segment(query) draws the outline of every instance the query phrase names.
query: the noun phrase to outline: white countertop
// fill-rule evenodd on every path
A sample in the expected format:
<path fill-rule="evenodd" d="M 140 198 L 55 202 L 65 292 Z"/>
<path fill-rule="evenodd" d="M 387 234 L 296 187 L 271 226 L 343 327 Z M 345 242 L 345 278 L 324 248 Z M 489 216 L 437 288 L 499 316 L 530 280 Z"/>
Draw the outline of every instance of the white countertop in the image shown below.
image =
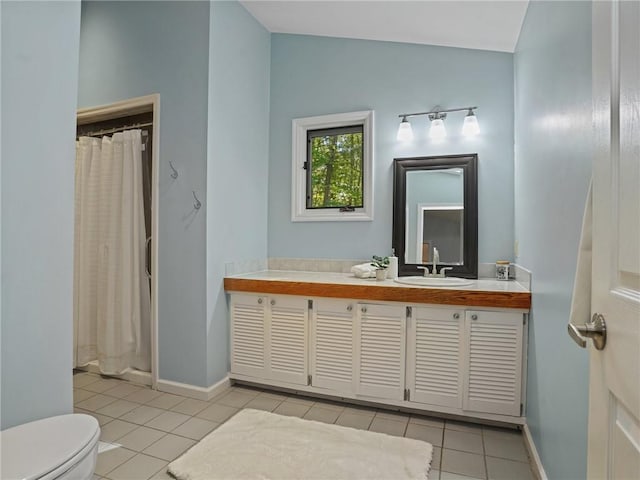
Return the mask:
<path fill-rule="evenodd" d="M 473 285 L 444 287 L 429 287 L 401 284 L 391 280 L 378 281 L 374 278 L 360 279 L 349 273 L 324 272 L 287 271 L 275 270 L 268 270 L 251 273 L 234 275 L 225 278 L 252 280 L 315 283 L 346 285 L 405 288 L 416 289 L 433 289 L 456 290 L 519 293 L 526 293 L 530 291 L 514 280 L 500 281 L 493 279 L 486 279 L 470 280 Z"/>

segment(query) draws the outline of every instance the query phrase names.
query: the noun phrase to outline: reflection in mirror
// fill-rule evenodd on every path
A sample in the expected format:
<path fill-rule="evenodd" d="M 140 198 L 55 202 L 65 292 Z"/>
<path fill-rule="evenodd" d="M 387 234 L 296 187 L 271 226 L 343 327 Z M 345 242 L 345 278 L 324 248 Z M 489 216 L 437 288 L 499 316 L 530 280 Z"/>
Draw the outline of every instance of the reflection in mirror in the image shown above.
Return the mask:
<path fill-rule="evenodd" d="M 424 264 L 433 261 L 433 247 L 439 251 L 440 263 L 448 265 L 461 265 L 463 261 L 463 234 L 464 228 L 463 181 L 464 175 L 461 167 L 438 170 L 408 171 L 406 175 L 406 210 L 407 214 L 405 256 L 405 263 Z"/>
<path fill-rule="evenodd" d="M 399 258 L 399 275 L 411 275 L 422 274 L 418 266 L 437 263 L 439 273 L 442 267 L 453 267 L 450 275 L 477 279 L 477 194 L 476 155 L 454 155 L 438 157 L 421 157 L 395 160 L 394 181 L 394 219 L 393 246 Z"/>
<path fill-rule="evenodd" d="M 440 263 L 447 265 L 461 265 L 463 261 L 463 214 L 464 208 L 461 204 L 457 206 L 443 206 L 429 207 L 419 206 L 420 210 L 418 221 L 418 247 L 416 251 L 419 256 L 414 263 L 421 264 L 432 262 L 431 253 L 435 247 L 439 253 Z"/>

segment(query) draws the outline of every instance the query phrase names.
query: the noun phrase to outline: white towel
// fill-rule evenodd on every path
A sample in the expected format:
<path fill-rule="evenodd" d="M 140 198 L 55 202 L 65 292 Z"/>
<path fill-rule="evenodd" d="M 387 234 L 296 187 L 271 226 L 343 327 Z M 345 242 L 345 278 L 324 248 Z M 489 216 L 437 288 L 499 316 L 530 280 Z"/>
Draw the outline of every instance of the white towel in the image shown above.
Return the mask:
<path fill-rule="evenodd" d="M 351 268 L 351 272 L 358 278 L 367 278 L 376 276 L 376 268 L 369 263 L 365 263 L 363 264 L 356 265 Z"/>
<path fill-rule="evenodd" d="M 584 212 L 583 221 L 578 254 L 577 265 L 571 307 L 570 318 L 570 322 L 576 325 L 583 325 L 590 321 L 591 313 L 591 293 L 592 287 L 591 283 L 592 273 L 592 184 L 590 183 Z"/>

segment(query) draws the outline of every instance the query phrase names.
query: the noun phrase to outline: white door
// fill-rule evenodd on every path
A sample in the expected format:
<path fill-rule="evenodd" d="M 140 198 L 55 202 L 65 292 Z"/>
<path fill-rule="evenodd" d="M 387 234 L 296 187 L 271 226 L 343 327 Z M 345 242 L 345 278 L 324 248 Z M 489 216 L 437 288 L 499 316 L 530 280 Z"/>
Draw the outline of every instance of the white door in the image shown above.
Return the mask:
<path fill-rule="evenodd" d="M 354 327 L 355 301 L 322 298 L 313 301 L 311 343 L 311 364 L 312 378 L 311 383 L 314 387 L 327 388 L 339 393 L 354 393 L 353 373 L 354 355 Z"/>
<path fill-rule="evenodd" d="M 231 372 L 263 378 L 266 374 L 266 354 L 265 335 L 267 330 L 266 319 L 266 298 L 261 296 L 242 294 L 231 294 Z"/>
<path fill-rule="evenodd" d="M 593 80 L 595 136 L 596 146 L 593 176 L 593 234 L 592 313 L 601 313 L 606 321 L 606 343 L 602 351 L 595 350 L 590 339 L 590 385 L 588 451 L 588 479 L 636 479 L 640 477 L 640 31 L 640 1 L 593 2 Z"/>
<path fill-rule="evenodd" d="M 267 332 L 267 349 L 268 367 L 267 378 L 302 385 L 307 385 L 307 377 L 308 373 L 307 360 L 308 300 L 302 297 L 277 296 L 269 299 L 269 318 Z"/>
<path fill-rule="evenodd" d="M 406 327 L 406 308 L 402 306 L 359 304 L 356 318 L 355 355 L 355 370 L 357 391 L 359 395 L 369 396 L 387 399 L 404 400 Z"/>
<path fill-rule="evenodd" d="M 413 307 L 408 329 L 407 342 L 407 387 L 409 391 L 409 399 L 414 402 L 458 408 L 462 408 L 462 397 L 465 359 L 463 353 L 465 348 L 464 337 L 465 314 L 463 309 L 450 309 L 423 307 Z"/>
<path fill-rule="evenodd" d="M 524 318 L 523 313 L 483 311 L 466 311 L 466 347 L 467 359 L 464 371 L 466 376 L 465 380 L 463 409 L 467 411 L 491 413 L 515 416 L 521 416 L 522 364 L 522 353 Z"/>

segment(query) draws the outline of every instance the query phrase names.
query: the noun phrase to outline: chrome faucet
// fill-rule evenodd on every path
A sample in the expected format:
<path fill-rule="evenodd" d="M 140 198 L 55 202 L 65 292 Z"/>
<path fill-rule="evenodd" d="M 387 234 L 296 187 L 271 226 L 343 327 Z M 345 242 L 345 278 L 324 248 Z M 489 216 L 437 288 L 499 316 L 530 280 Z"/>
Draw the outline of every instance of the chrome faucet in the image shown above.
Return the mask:
<path fill-rule="evenodd" d="M 439 276 L 444 277 L 446 277 L 446 271 L 454 270 L 453 269 L 453 267 L 443 267 L 440 271 Z"/>
<path fill-rule="evenodd" d="M 417 268 L 424 271 L 424 277 L 434 277 L 438 276 L 437 268 L 437 264 L 440 262 L 438 249 L 434 247 L 433 250 L 432 265 L 432 269 L 430 274 L 428 266 L 418 266 Z M 444 276 L 444 268 L 441 273 L 441 276 Z"/>
<path fill-rule="evenodd" d="M 433 250 L 433 259 L 432 276 L 437 276 L 438 272 L 437 271 L 437 264 L 440 262 L 439 253 L 436 247 L 434 247 Z"/>
<path fill-rule="evenodd" d="M 439 251 L 434 246 L 433 253 L 433 263 L 432 272 L 431 276 L 436 277 L 445 277 L 447 271 L 453 270 L 453 267 L 442 267 L 439 273 L 437 271 L 437 264 L 440 263 Z"/>
<path fill-rule="evenodd" d="M 420 266 L 416 267 L 420 270 L 423 270 L 423 276 L 425 277 L 429 277 L 432 275 L 429 273 L 429 269 L 428 266 Z"/>
<path fill-rule="evenodd" d="M 437 270 L 437 265 L 440 261 L 439 253 L 438 249 L 434 247 L 433 249 L 432 264 L 432 269 L 430 274 L 428 263 L 424 266 L 419 266 L 416 268 L 423 270 L 424 277 L 435 277 L 442 278 L 446 277 L 446 272 L 454 269 L 451 267 L 442 267 L 439 274 Z"/>

